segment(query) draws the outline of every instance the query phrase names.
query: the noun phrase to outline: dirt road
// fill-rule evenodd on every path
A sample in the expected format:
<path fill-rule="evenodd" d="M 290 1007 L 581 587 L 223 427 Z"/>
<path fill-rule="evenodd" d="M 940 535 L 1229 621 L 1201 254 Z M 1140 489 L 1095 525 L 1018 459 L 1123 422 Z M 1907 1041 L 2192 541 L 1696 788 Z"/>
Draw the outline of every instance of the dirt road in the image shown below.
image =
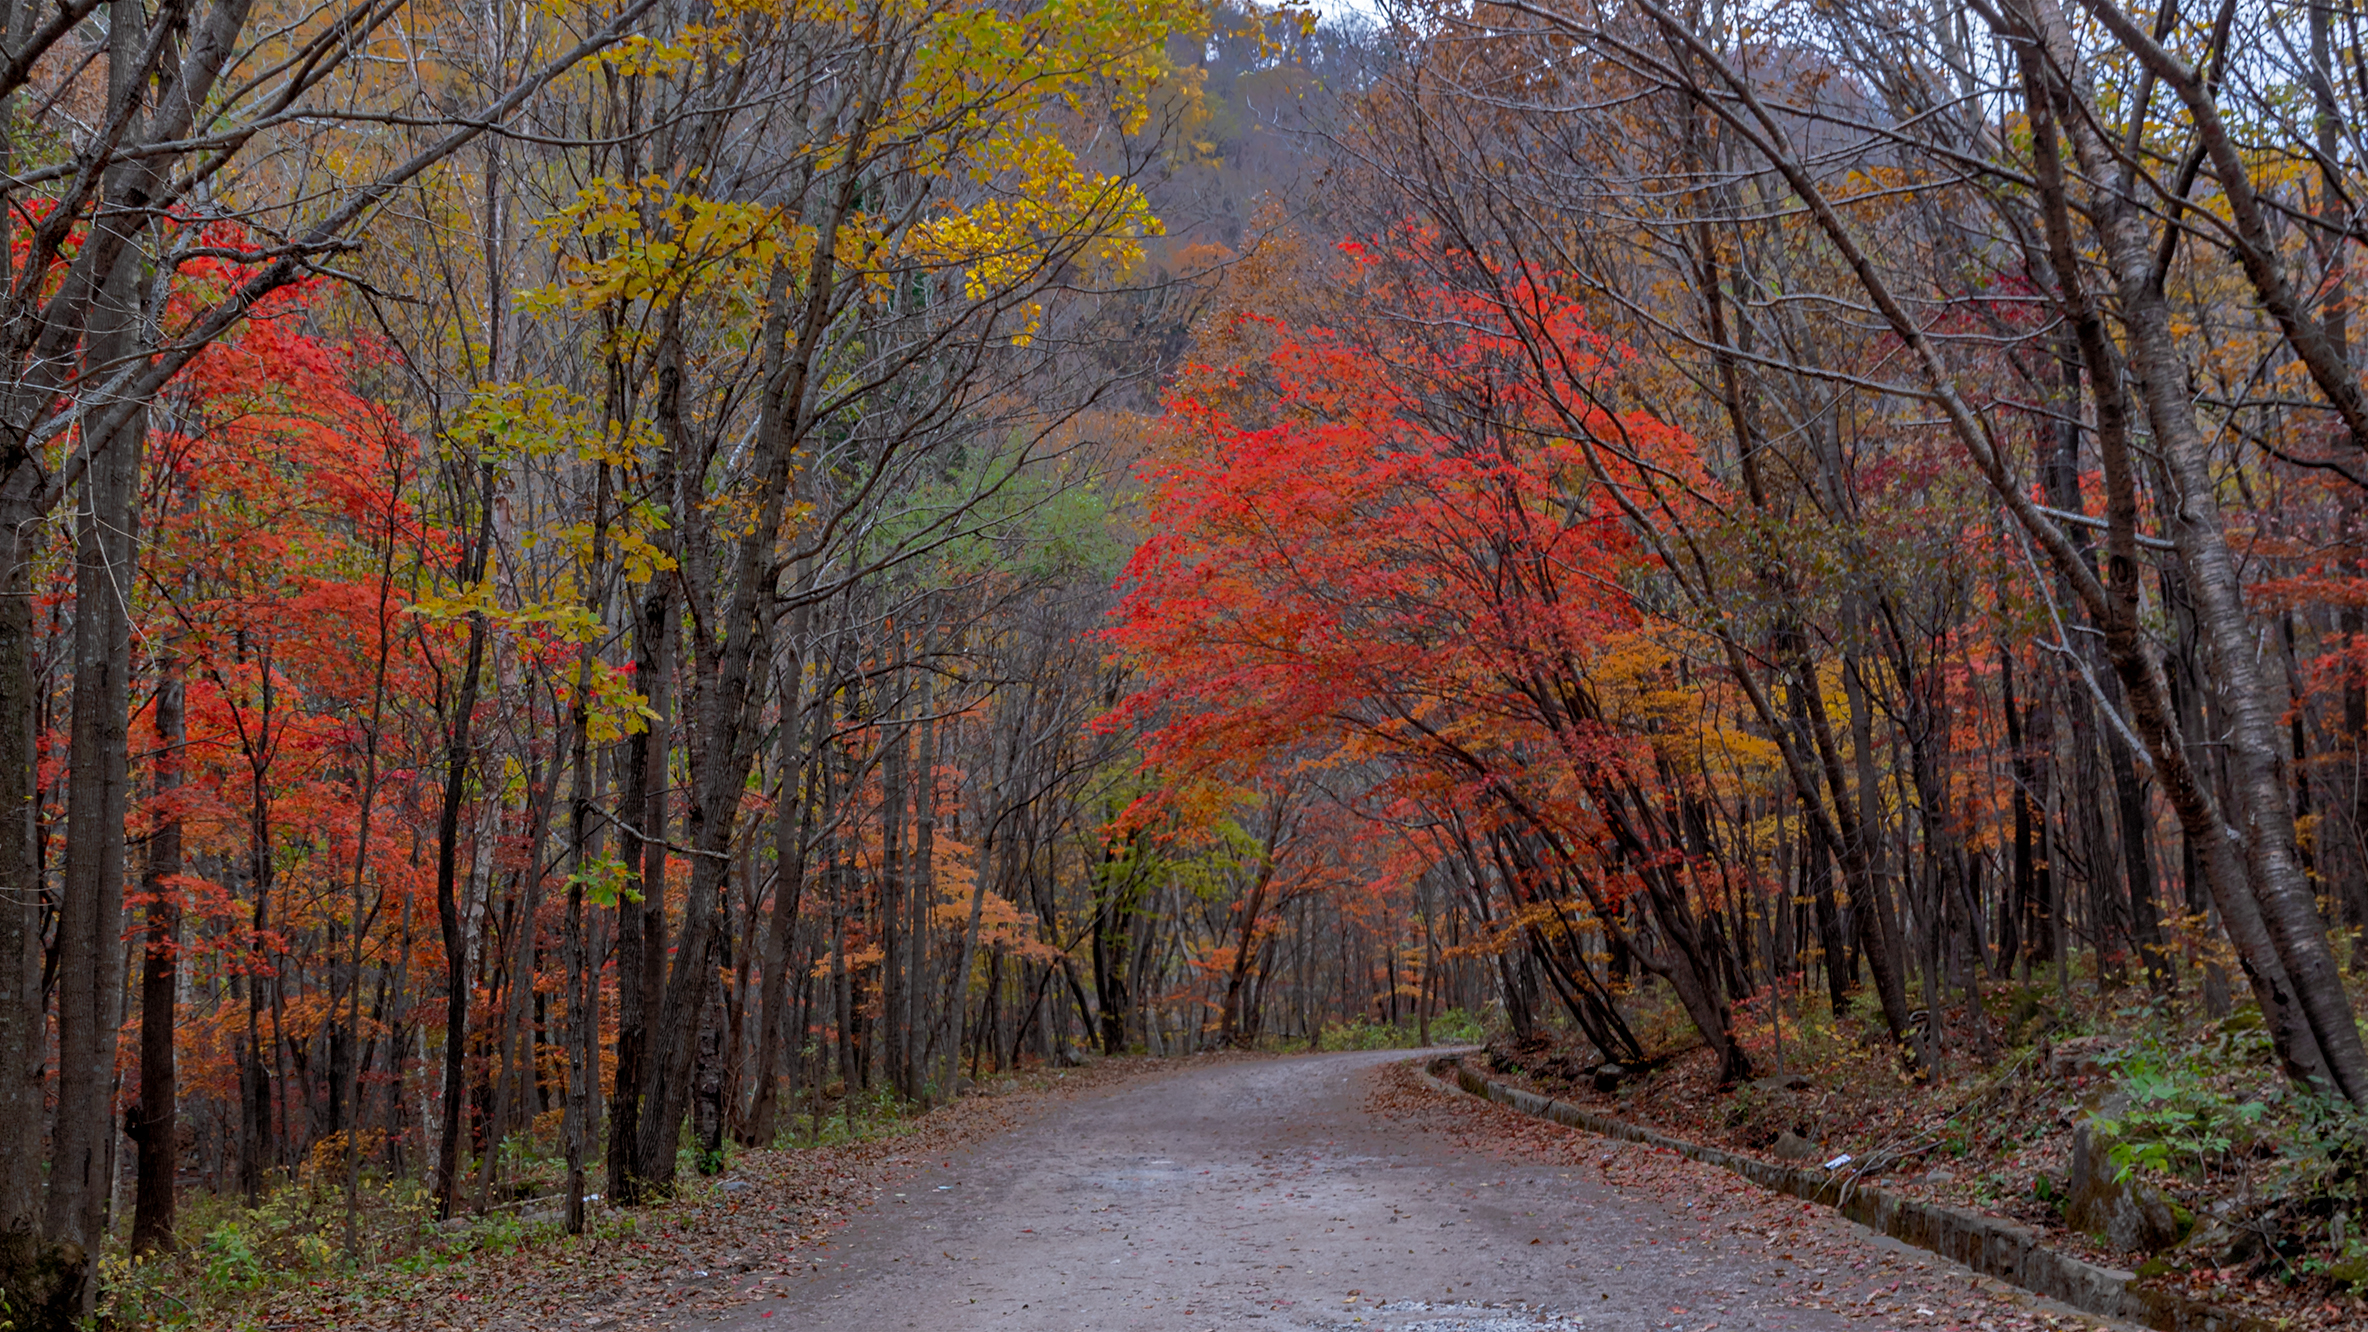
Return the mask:
<path fill-rule="evenodd" d="M 1685 1199 L 1625 1193 L 1584 1169 L 1518 1164 L 1365 1110 L 1369 1080 L 1403 1051 L 1226 1064 L 1140 1081 L 1082 1100 L 912 1178 L 824 1249 L 780 1297 L 737 1310 L 726 1325 L 749 1332 L 906 1329 L 1187 1330 L 1372 1328 L 1525 1332 L 1530 1329 L 1869 1329 L 1834 1312 L 1779 1304 L 1782 1282 L 1808 1289 L 1807 1262 L 1694 1211 Z"/>

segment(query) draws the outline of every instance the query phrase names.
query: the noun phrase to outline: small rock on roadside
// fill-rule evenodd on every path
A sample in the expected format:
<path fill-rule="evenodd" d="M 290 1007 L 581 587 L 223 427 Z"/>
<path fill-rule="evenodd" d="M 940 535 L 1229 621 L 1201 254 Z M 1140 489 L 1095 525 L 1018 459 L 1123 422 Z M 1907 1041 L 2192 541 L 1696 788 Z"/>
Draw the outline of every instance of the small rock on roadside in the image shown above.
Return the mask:
<path fill-rule="evenodd" d="M 2112 1053 L 2114 1046 L 2110 1038 L 2101 1036 L 2085 1036 L 2065 1040 L 2055 1045 L 2048 1055 L 2047 1066 L 2050 1076 L 2059 1079 L 2093 1075 L 2103 1070 L 2106 1056 Z"/>
<path fill-rule="evenodd" d="M 2194 1219 L 2159 1190 L 2136 1179 L 2122 1180 L 2110 1159 L 2110 1144 L 2100 1140 L 2091 1120 L 2076 1127 L 2065 1220 L 2068 1225 L 2104 1240 L 2116 1249 L 2154 1254 L 2177 1245 L 2191 1231 Z"/>

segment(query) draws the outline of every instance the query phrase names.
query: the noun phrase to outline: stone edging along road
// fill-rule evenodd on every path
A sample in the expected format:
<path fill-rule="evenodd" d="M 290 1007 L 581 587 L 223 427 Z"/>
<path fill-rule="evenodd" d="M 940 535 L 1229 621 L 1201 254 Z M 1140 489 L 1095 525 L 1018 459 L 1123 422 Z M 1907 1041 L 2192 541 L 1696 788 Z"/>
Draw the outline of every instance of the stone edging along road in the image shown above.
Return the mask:
<path fill-rule="evenodd" d="M 2275 1332 L 2271 1323 L 2168 1292 L 2139 1287 L 2133 1273 L 2103 1267 L 2044 1246 L 2038 1233 L 2016 1222 L 1900 1196 L 1879 1188 L 1850 1184 L 1821 1168 L 1779 1165 L 1666 1135 L 1493 1080 L 1465 1067 L 1459 1055 L 1427 1060 L 1427 1074 L 1445 1090 L 1457 1088 L 1524 1114 L 1603 1136 L 1661 1148 L 1738 1173 L 1771 1190 L 1835 1208 L 1843 1216 L 1871 1230 L 2094 1315 L 2129 1320 L 2165 1332 Z"/>

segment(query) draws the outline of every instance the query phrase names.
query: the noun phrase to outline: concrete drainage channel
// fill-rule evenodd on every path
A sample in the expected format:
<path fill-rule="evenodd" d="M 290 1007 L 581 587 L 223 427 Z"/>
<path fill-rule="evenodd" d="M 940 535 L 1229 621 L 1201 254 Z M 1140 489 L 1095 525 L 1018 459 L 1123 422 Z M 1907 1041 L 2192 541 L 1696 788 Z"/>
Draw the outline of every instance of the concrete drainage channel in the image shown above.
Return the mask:
<path fill-rule="evenodd" d="M 1962 1209 L 1905 1198 L 1876 1187 L 1849 1184 L 1821 1168 L 1778 1165 L 1669 1136 L 1496 1081 L 1464 1066 L 1459 1055 L 1428 1060 L 1427 1073 L 1446 1090 L 1459 1089 L 1530 1116 L 1604 1136 L 1660 1148 L 1737 1173 L 1773 1191 L 1834 1207 L 1842 1216 L 1871 1230 L 2090 1314 L 2131 1321 L 2165 1332 L 2276 1332 L 2270 1323 L 2171 1293 L 2138 1287 L 2133 1273 L 2103 1267 L 2045 1247 L 2037 1233 L 2017 1223 Z"/>

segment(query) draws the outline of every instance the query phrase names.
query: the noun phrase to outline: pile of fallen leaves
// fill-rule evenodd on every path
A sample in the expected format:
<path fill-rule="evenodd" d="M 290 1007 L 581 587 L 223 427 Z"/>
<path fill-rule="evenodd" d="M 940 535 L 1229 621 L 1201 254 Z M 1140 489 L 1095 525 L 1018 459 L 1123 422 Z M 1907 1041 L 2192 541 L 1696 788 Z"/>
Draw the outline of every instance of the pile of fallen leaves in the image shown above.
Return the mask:
<path fill-rule="evenodd" d="M 890 1136 L 817 1148 L 747 1151 L 720 1178 L 686 1180 L 668 1203 L 627 1210 L 596 1208 L 581 1237 L 543 1223 L 489 1247 L 457 1229 L 448 1247 L 431 1246 L 400 1262 L 254 1291 L 232 1308 L 183 1305 L 196 1318 L 169 1317 L 181 1325 L 287 1332 L 358 1332 L 461 1328 L 491 1332 L 547 1328 L 664 1329 L 712 1318 L 825 1261 L 820 1251 L 837 1231 L 899 1178 L 946 1159 L 952 1151 L 1007 1130 L 1076 1094 L 1168 1066 L 1149 1059 L 1108 1059 L 1066 1071 L 1023 1076 L 1003 1095 L 966 1097 L 905 1122 Z"/>
<path fill-rule="evenodd" d="M 1485 1100 L 1443 1090 L 1410 1064 L 1394 1066 L 1375 1081 L 1366 1106 L 1419 1132 L 1442 1134 L 1457 1146 L 1526 1163 L 1598 1172 L 1606 1183 L 1627 1193 L 1661 1198 L 1675 1219 L 1652 1243 L 1753 1251 L 1787 1267 L 1779 1298 L 1790 1307 L 1826 1310 L 1890 1327 L 1939 1329 L 1945 1332 L 2032 1332 L 2105 1327 L 2099 1320 L 2039 1300 L 1999 1280 L 1969 1276 L 1956 1265 L 1870 1237 L 1827 1208 L 1766 1190 L 1723 1169 L 1693 1161 L 1668 1150 L 1612 1140 L 1522 1115 Z"/>

